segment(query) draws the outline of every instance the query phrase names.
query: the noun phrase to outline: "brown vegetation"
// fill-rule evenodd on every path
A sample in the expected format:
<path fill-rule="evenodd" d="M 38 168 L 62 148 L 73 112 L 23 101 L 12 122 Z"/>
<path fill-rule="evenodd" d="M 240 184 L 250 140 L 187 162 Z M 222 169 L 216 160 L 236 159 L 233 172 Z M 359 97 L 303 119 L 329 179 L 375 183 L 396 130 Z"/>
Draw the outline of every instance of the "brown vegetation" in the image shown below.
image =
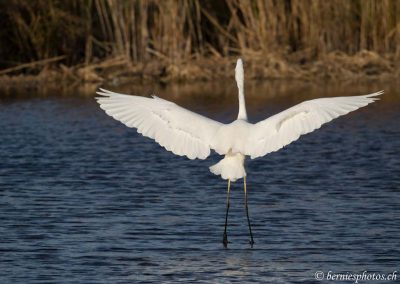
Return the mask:
<path fill-rule="evenodd" d="M 0 16 L 3 28 L 0 32 L 0 82 L 57 80 L 80 81 L 124 80 L 124 78 L 143 80 L 195 80 L 231 76 L 235 57 L 241 56 L 246 59 L 247 75 L 251 78 L 341 79 L 371 77 L 398 76 L 397 66 L 400 59 L 400 0 L 285 0 L 281 1 L 265 0 L 202 0 L 73 0 L 69 1 L 25 0 L 0 1 Z"/>

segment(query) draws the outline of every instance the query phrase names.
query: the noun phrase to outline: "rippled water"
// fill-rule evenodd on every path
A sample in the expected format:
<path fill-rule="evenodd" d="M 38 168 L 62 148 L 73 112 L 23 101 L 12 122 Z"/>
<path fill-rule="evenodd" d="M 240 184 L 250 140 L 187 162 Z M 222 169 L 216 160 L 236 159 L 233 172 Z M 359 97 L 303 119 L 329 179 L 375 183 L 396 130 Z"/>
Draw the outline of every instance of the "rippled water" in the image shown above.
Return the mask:
<path fill-rule="evenodd" d="M 377 82 L 364 86 L 291 86 L 291 82 L 248 84 L 248 110 L 251 120 L 255 121 L 307 99 L 323 96 L 364 94 L 382 89 L 388 90 L 381 101 L 331 123 L 276 153 L 248 162 L 248 182 L 250 213 L 255 241 L 253 250 L 249 245 L 241 182 L 233 183 L 228 233 L 230 242 L 228 250 L 223 248 L 222 237 L 225 212 L 226 183 L 208 172 L 208 167 L 218 160 L 216 154 L 204 161 L 190 161 L 165 151 L 156 144 L 108 117 L 98 107 L 92 97 L 77 94 L 36 96 L 32 95 L 3 95 L 0 104 L 0 283 L 294 283 L 313 283 L 315 271 L 389 273 L 399 269 L 400 257 L 400 92 Z M 150 87 L 129 88 L 136 93 L 149 94 L 155 91 L 161 96 L 221 121 L 231 121 L 237 112 L 235 83 L 222 86 L 199 84 L 194 86 Z M 119 91 L 127 88 L 109 87 Z"/>

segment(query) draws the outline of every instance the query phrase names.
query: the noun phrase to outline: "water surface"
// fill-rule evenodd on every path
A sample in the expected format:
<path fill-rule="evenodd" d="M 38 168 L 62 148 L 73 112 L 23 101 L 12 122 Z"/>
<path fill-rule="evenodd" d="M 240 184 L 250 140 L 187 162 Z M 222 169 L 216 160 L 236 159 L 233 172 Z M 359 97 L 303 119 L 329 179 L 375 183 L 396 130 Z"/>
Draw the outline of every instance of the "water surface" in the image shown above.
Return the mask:
<path fill-rule="evenodd" d="M 292 82 L 260 82 L 246 84 L 248 112 L 251 121 L 257 121 L 307 99 L 325 96 L 365 94 L 383 89 L 387 91 L 382 100 L 356 112 L 336 120 L 278 152 L 248 162 L 248 190 L 255 245 L 252 250 L 249 245 L 246 218 L 244 213 L 242 185 L 240 181 L 233 184 L 228 234 L 230 243 L 227 250 L 221 244 L 225 211 L 226 183 L 209 172 L 208 167 L 220 158 L 214 154 L 206 161 L 192 161 L 174 155 L 101 112 L 92 95 L 73 93 L 27 94 L 16 91 L 0 97 L 0 283 L 300 283 L 313 283 L 315 271 L 390 273 L 400 268 L 400 164 L 399 160 L 400 138 L 400 94 L 396 88 L 382 83 L 335 85 L 299 85 Z M 154 93 L 215 119 L 229 123 L 238 114 L 235 82 L 222 85 L 201 83 L 190 86 L 107 86 L 114 90 L 146 95 Z"/>

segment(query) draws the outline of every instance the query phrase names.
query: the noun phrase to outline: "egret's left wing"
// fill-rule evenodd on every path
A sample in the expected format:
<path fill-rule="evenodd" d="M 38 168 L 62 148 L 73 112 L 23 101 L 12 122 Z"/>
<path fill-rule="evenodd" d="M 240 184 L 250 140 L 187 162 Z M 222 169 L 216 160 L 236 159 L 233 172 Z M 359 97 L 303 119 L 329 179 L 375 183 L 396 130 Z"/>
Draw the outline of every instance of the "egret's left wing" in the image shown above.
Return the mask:
<path fill-rule="evenodd" d="M 129 127 L 137 128 L 137 131 L 143 135 L 153 139 L 166 149 L 180 156 L 186 156 L 191 159 L 199 158 L 204 159 L 210 154 L 212 137 L 222 124 L 181 107 L 172 102 L 154 96 L 150 98 L 120 94 L 101 89 L 96 93 L 102 96 L 97 98 L 101 108 L 109 115 Z"/>
<path fill-rule="evenodd" d="M 298 139 L 301 135 L 309 133 L 319 128 L 324 124 L 338 117 L 365 106 L 377 100 L 376 96 L 382 95 L 383 91 L 371 94 L 362 96 L 323 98 L 303 102 L 271 117 L 257 123 L 250 128 L 246 142 L 243 149 L 235 149 L 241 153 L 251 156 L 252 159 L 263 156 L 271 152 L 276 151 Z"/>

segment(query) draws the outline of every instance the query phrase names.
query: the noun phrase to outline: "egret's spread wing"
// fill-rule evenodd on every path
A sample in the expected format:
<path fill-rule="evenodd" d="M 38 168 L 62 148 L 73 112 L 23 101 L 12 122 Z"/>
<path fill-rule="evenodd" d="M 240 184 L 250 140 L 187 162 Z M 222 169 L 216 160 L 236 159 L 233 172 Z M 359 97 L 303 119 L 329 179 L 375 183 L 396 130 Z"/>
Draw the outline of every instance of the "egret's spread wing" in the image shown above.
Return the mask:
<path fill-rule="evenodd" d="M 97 98 L 101 108 L 109 115 L 129 127 L 137 128 L 138 132 L 153 139 L 168 150 L 180 156 L 186 156 L 191 159 L 199 158 L 204 160 L 210 153 L 210 143 L 215 133 L 222 124 L 216 121 L 212 120 L 181 107 L 172 102 L 156 97 L 150 98 L 120 94 L 101 89 L 96 93 L 102 96 Z"/>
<path fill-rule="evenodd" d="M 245 146 L 244 153 L 253 159 L 278 150 L 296 140 L 302 135 L 309 133 L 321 127 L 321 125 L 330 121 L 333 119 L 365 106 L 377 100 L 376 96 L 382 95 L 383 90 L 369 95 L 344 97 L 322 98 L 303 102 L 284 111 L 260 122 L 252 126 L 249 132 L 249 136 Z"/>

